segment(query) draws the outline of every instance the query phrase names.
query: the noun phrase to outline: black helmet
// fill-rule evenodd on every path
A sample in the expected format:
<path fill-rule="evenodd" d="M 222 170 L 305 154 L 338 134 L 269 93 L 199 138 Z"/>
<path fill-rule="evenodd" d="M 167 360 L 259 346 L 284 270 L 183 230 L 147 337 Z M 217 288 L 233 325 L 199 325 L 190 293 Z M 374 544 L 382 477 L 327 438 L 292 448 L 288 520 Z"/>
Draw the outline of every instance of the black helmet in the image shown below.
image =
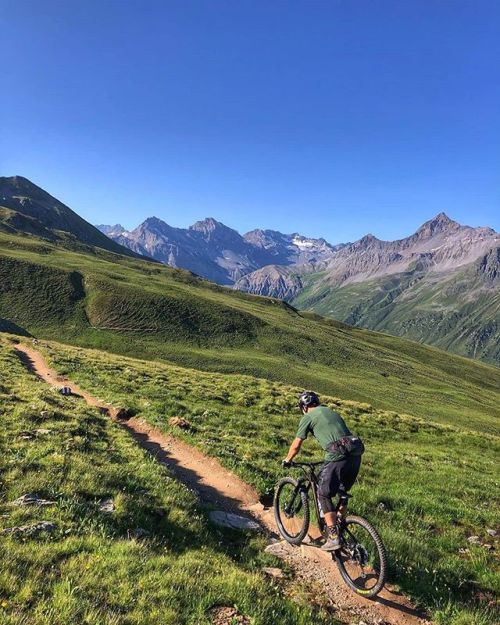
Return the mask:
<path fill-rule="evenodd" d="M 308 390 L 303 391 L 299 397 L 298 404 L 299 409 L 302 410 L 307 407 L 314 405 L 315 406 L 320 404 L 320 398 L 315 392 Z"/>

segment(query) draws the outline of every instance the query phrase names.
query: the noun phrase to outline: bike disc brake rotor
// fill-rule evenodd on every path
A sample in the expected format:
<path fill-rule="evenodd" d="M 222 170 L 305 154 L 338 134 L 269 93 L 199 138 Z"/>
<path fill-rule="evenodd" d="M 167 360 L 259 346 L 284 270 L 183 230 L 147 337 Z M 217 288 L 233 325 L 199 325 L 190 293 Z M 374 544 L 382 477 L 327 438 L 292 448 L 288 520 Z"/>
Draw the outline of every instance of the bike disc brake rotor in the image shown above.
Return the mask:
<path fill-rule="evenodd" d="M 346 565 L 354 567 L 354 570 L 351 569 L 352 573 L 357 569 L 356 577 L 363 581 L 363 585 L 367 577 L 367 572 L 364 568 L 368 566 L 369 560 L 369 553 L 363 544 L 351 540 L 346 542 L 343 548 L 343 551 L 347 557 Z"/>

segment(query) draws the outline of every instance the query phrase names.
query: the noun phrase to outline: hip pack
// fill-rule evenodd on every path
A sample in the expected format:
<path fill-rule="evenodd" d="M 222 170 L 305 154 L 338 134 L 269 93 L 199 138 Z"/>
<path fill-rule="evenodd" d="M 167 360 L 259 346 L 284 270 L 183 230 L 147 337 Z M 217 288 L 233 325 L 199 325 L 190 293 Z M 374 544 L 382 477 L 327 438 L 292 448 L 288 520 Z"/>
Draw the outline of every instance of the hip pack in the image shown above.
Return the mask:
<path fill-rule="evenodd" d="M 333 442 L 328 445 L 327 450 L 329 452 L 342 454 L 344 456 L 360 456 L 364 453 L 365 449 L 364 445 L 360 438 L 356 436 L 350 435 Z"/>

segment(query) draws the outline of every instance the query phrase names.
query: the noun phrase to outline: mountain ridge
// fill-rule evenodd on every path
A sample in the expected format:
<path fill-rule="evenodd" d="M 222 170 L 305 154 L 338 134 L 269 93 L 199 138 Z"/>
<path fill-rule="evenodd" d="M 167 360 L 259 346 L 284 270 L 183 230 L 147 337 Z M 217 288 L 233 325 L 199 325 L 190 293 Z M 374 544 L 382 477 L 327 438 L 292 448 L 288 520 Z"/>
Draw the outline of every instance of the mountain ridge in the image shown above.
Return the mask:
<path fill-rule="evenodd" d="M 131 250 L 120 245 L 112 239 L 103 234 L 100 230 L 85 220 L 75 212 L 46 191 L 26 178 L 17 175 L 9 177 L 0 177 L 0 229 L 9 232 L 14 232 L 33 235 L 65 244 L 71 243 L 75 245 L 81 244 L 93 246 L 115 253 L 127 256 L 136 256 Z"/>
<path fill-rule="evenodd" d="M 333 246 L 323 239 L 315 239 L 306 237 L 297 233 L 284 234 L 277 231 L 256 229 L 242 235 L 238 232 L 212 217 L 207 217 L 185 228 L 174 228 L 156 216 L 148 218 L 130 232 L 120 227 L 102 224 L 96 227 L 117 242 L 139 253 L 148 255 L 165 264 L 190 270 L 205 278 L 227 285 L 232 285 L 245 275 L 272 263 L 288 265 L 315 264 L 329 258 L 339 246 Z"/>

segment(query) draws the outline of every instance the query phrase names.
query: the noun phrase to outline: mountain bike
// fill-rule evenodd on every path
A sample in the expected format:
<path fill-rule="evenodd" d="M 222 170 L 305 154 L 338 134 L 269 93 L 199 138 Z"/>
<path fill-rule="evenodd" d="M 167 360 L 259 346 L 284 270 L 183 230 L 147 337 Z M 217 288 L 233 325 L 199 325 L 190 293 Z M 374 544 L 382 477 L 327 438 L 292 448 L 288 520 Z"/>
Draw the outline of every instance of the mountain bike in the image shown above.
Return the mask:
<path fill-rule="evenodd" d="M 365 519 L 359 516 L 346 514 L 348 501 L 351 495 L 342 489 L 338 494 L 338 501 L 336 505 L 337 519 L 337 529 L 341 545 L 339 550 L 331 552 L 344 582 L 356 593 L 368 598 L 376 596 L 381 590 L 386 582 L 387 560 L 385 548 L 375 528 Z M 298 478 L 286 477 L 278 482 L 275 493 L 274 502 L 275 519 L 281 536 L 288 542 L 294 545 L 300 545 L 308 533 L 311 516 L 310 503 L 311 495 L 314 504 L 314 508 L 322 536 L 327 539 L 327 528 L 318 499 L 318 474 L 316 468 L 323 462 L 303 463 L 292 462 L 289 466 L 301 469 L 304 474 Z"/>

